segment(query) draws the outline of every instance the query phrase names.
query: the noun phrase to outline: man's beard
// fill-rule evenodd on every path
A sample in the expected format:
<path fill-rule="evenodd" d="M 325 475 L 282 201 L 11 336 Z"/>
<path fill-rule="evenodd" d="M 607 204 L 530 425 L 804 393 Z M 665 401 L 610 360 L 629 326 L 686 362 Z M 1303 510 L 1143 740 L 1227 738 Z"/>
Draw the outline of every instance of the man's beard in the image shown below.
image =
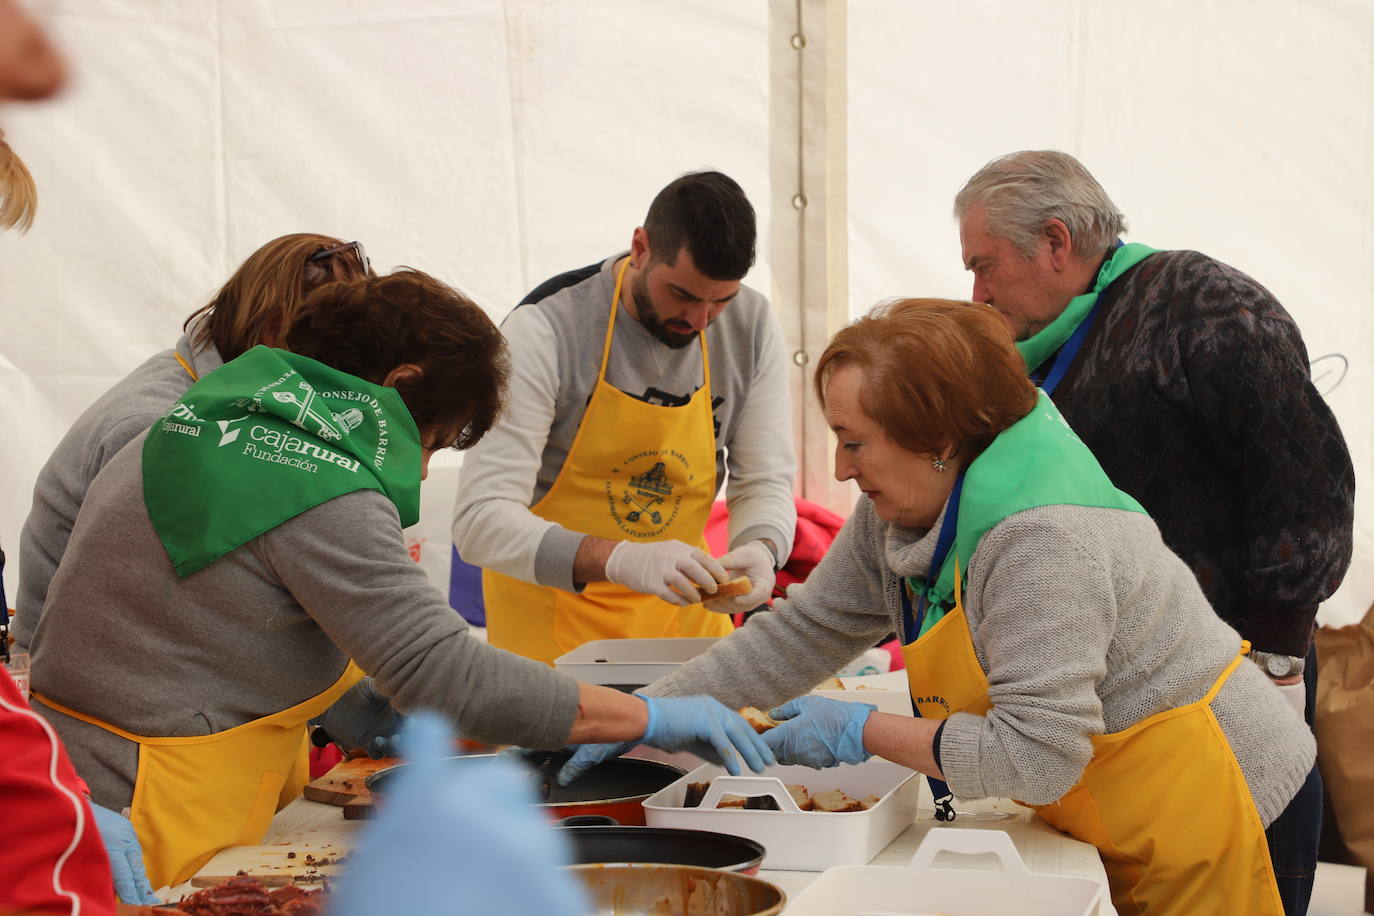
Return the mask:
<path fill-rule="evenodd" d="M 647 280 L 642 273 L 633 285 L 632 294 L 640 322 L 651 335 L 671 349 L 681 349 L 693 343 L 698 337 L 698 331 L 681 332 L 671 329 L 661 321 L 647 287 Z"/>

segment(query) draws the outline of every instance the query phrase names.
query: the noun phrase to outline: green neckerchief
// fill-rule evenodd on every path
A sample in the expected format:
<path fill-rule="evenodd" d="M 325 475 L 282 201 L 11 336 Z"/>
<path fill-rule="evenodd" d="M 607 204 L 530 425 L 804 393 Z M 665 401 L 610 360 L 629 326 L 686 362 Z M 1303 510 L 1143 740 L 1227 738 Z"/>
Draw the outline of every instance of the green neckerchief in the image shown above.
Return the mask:
<path fill-rule="evenodd" d="M 1072 299 L 1055 320 L 1030 338 L 1016 343 L 1029 371 L 1033 371 L 1060 349 L 1091 311 L 1101 292 L 1128 270 L 1157 251 L 1143 244 L 1133 243 L 1119 246 L 1109 253 L 1102 265 L 1091 290 Z"/>
<path fill-rule="evenodd" d="M 1146 513 L 1134 498 L 1115 488 L 1087 446 L 1077 436 L 1045 393 L 1039 390 L 1037 404 L 1029 414 L 1004 431 L 968 466 L 960 503 L 954 545 L 928 593 L 928 619 L 937 606 L 947 611 L 953 604 L 954 569 L 959 557 L 965 567 L 984 534 L 1008 516 L 1034 507 L 1056 505 L 1113 508 Z M 923 578 L 911 580 L 917 591 L 925 585 Z"/>
<path fill-rule="evenodd" d="M 142 452 L 144 496 L 149 516 L 178 574 L 184 578 L 255 537 L 332 498 L 360 489 L 380 490 L 396 507 L 403 527 L 418 521 L 421 448 L 417 427 L 398 393 L 291 352 L 258 346 L 196 382 L 151 428 Z"/>

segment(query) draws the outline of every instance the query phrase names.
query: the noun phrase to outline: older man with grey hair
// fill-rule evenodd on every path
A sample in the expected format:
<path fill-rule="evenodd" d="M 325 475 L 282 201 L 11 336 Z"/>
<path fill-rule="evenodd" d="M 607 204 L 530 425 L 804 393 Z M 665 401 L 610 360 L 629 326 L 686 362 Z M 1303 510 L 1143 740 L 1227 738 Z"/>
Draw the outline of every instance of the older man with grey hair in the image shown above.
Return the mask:
<path fill-rule="evenodd" d="M 1311 383 L 1308 357 L 1297 325 L 1273 295 L 1246 274 L 1197 252 L 1121 243 L 1126 219 L 1092 175 L 1073 157 L 1058 151 L 1022 151 L 994 159 L 970 178 L 955 200 L 965 267 L 974 274 L 972 298 L 996 308 L 1010 326 L 1033 379 L 1047 391 L 1118 487 L 1137 498 L 1157 522 L 1167 544 L 1189 564 L 1216 612 L 1254 646 L 1250 657 L 1310 716 L 1316 669 L 1311 637 L 1318 605 L 1338 588 L 1351 558 L 1354 479 L 1350 455 L 1332 413 Z M 1305 786 L 1268 832 L 1279 887 L 1288 916 L 1306 912 L 1314 875 L 1321 809 L 1321 778 L 1314 767 Z"/>

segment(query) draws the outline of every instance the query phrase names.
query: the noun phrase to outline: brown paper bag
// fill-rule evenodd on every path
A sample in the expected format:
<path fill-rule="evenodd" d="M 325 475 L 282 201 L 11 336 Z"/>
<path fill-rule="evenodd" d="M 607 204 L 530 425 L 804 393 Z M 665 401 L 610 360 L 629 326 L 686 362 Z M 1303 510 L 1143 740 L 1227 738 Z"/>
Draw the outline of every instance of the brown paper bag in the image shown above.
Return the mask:
<path fill-rule="evenodd" d="M 1366 867 L 1365 909 L 1374 911 L 1374 604 L 1361 623 L 1338 628 L 1322 627 L 1317 631 L 1318 677 L 1315 720 L 1319 766 L 1340 836 L 1354 864 Z"/>

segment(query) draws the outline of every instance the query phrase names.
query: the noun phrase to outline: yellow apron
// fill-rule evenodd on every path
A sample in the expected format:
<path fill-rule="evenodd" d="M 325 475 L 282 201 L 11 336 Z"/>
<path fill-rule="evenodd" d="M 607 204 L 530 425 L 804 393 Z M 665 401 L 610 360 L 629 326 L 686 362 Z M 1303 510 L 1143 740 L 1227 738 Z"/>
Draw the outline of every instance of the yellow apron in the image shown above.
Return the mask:
<path fill-rule="evenodd" d="M 154 888 L 187 880 L 218 852 L 228 846 L 257 844 L 263 840 L 275 812 L 300 794 L 308 778 L 308 745 L 305 723 L 328 708 L 364 675 L 351 661 L 338 680 L 323 693 L 277 713 L 211 735 L 178 737 L 149 737 L 134 734 L 40 696 L 45 706 L 139 744 L 139 759 L 130 817 L 141 844 L 148 878 Z"/>
<path fill-rule="evenodd" d="M 1108 876 L 1113 902 L 1121 916 L 1200 916 L 1228 914 L 1284 916 L 1262 824 L 1238 763 L 1209 704 L 1250 649 L 1247 641 L 1201 700 L 1150 717 L 1121 732 L 1093 737 L 1094 754 L 1077 785 L 1055 804 L 1032 806 L 1052 826 L 1099 849 Z M 976 656 L 961 598 L 961 584 L 956 560 L 953 610 L 902 650 L 912 697 L 923 717 L 942 720 L 957 711 L 980 715 L 991 709 L 986 676 Z"/>
<path fill-rule="evenodd" d="M 627 258 L 617 274 L 597 383 L 563 466 L 550 489 L 530 510 L 536 515 L 574 531 L 614 540 L 653 541 L 676 539 L 706 547 L 703 534 L 715 493 L 715 440 L 706 334 L 700 334 L 704 383 L 685 406 L 655 406 L 623 393 L 605 380 Z M 519 580 L 487 569 L 482 572 L 489 643 L 493 645 L 550 664 L 559 656 L 588 641 L 609 638 L 697 637 L 724 636 L 734 628 L 728 616 L 707 611 L 699 604 L 682 608 L 609 582 L 592 582 L 576 594 Z"/>

